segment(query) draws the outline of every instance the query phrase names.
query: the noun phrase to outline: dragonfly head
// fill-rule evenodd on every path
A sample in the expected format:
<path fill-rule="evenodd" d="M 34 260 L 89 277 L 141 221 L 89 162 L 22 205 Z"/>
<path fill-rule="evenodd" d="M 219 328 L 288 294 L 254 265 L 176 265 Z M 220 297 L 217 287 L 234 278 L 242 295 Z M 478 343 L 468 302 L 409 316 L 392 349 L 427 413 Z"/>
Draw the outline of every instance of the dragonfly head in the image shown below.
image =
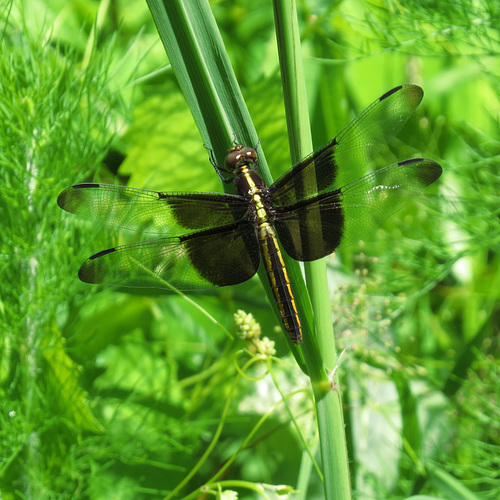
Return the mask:
<path fill-rule="evenodd" d="M 235 145 L 228 150 L 228 153 L 225 159 L 225 164 L 226 168 L 232 172 L 236 172 L 240 168 L 245 165 L 254 165 L 257 161 L 257 154 L 255 149 L 241 145 Z"/>

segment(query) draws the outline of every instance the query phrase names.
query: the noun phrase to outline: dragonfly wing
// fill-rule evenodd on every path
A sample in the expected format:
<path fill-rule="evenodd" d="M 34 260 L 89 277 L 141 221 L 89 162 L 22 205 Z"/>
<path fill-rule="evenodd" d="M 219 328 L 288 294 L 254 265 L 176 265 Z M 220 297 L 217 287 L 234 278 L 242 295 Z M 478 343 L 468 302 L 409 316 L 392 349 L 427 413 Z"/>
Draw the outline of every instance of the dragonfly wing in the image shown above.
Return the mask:
<path fill-rule="evenodd" d="M 432 160 L 416 158 L 397 163 L 378 170 L 353 181 L 341 188 L 283 208 L 276 212 L 274 223 L 281 242 L 286 251 L 292 258 L 302 261 L 312 261 L 330 254 L 334 251 L 352 244 L 410 202 L 428 186 L 438 179 L 442 172 L 441 166 Z"/>
<path fill-rule="evenodd" d="M 422 89 L 415 85 L 407 84 L 394 88 L 379 98 L 364 110 L 331 141 L 300 161 L 270 186 L 272 203 L 276 206 L 286 206 L 300 200 L 339 188 L 364 174 L 367 166 L 373 159 L 380 148 L 398 133 L 424 97 Z"/>
<path fill-rule="evenodd" d="M 83 218 L 112 226 L 149 233 L 178 235 L 187 232 L 207 229 L 232 223 L 245 217 L 249 204 L 240 196 L 216 193 L 205 193 L 159 192 L 106 184 L 85 183 L 69 187 L 60 194 L 57 201 L 60 207 Z"/>
<path fill-rule="evenodd" d="M 174 287 L 180 290 L 189 291 L 238 284 L 251 278 L 257 271 L 260 261 L 259 246 L 255 230 L 251 224 L 245 222 L 177 237 L 162 238 L 120 246 L 99 252 L 84 262 L 79 271 L 79 278 L 85 282 L 131 287 L 166 288 Z"/>

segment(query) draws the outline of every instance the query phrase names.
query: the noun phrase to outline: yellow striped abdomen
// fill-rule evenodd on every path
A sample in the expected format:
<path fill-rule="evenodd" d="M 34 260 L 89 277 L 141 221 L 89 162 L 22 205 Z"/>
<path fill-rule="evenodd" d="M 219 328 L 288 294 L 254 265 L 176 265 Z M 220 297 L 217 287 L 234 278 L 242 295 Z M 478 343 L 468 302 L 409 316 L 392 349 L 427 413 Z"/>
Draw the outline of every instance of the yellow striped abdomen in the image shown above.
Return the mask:
<path fill-rule="evenodd" d="M 283 259 L 281 251 L 278 245 L 276 235 L 273 227 L 267 222 L 262 222 L 258 228 L 258 237 L 262 256 L 267 273 L 268 279 L 279 310 L 284 328 L 294 343 L 298 344 L 302 342 L 302 336 L 300 320 L 298 314 L 287 271 Z"/>

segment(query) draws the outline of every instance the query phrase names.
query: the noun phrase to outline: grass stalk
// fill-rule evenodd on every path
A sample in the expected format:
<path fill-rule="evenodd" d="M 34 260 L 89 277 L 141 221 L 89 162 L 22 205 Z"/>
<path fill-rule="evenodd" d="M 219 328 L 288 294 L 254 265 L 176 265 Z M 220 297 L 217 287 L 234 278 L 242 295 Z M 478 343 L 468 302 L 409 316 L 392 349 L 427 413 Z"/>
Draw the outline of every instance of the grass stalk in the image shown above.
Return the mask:
<path fill-rule="evenodd" d="M 306 280 L 314 312 L 314 333 L 304 341 L 304 350 L 314 391 L 323 467 L 325 499 L 351 499 L 348 461 L 341 401 L 338 382 L 333 381 L 334 390 L 323 391 L 326 374 L 325 369 L 331 372 L 335 368 L 336 357 L 325 263 L 323 259 L 319 261 L 305 263 Z M 301 53 L 300 36 L 295 1 L 276 0 L 273 2 L 275 15 L 281 73 L 283 85 L 292 162 L 295 163 L 312 151 L 312 139 L 310 130 L 306 88 Z"/>

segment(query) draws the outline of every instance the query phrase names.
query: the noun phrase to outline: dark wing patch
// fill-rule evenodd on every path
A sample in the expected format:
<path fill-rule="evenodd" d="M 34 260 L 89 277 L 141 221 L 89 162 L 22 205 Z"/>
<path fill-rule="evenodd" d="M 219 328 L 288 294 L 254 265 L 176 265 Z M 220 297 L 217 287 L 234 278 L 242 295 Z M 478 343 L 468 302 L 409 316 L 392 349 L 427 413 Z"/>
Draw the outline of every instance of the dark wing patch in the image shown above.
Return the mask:
<path fill-rule="evenodd" d="M 190 231 L 203 230 L 232 223 L 245 217 L 249 205 L 241 196 L 214 193 L 159 192 L 105 184 L 87 183 L 73 186 L 63 191 L 57 200 L 60 207 L 83 218 L 112 226 L 149 233 L 173 235 L 179 235 Z"/>
<path fill-rule="evenodd" d="M 84 262 L 79 271 L 79 278 L 85 282 L 129 287 L 152 288 L 164 288 L 168 290 L 171 286 L 183 291 L 208 289 L 214 286 L 226 286 L 241 283 L 251 278 L 257 271 L 260 261 L 259 245 L 253 225 L 245 223 L 179 237 L 162 238 L 120 246 L 97 253 Z"/>
<path fill-rule="evenodd" d="M 276 211 L 274 223 L 281 242 L 286 251 L 292 258 L 302 261 L 311 261 L 325 256 L 338 249 L 343 248 L 355 242 L 370 231 L 377 227 L 386 219 L 412 201 L 427 187 L 439 178 L 442 172 L 442 167 L 432 160 L 417 158 L 397 163 L 378 170 L 353 181 L 340 189 L 329 193 L 325 193 L 281 210 Z"/>

